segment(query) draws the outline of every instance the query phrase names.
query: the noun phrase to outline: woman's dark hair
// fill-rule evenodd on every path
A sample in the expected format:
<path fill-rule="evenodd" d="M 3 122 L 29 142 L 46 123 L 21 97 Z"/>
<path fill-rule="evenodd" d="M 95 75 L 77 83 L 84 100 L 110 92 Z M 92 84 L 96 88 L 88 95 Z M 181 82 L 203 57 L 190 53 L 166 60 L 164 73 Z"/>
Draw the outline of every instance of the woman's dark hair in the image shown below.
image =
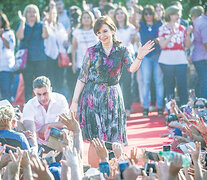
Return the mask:
<path fill-rule="evenodd" d="M 103 24 L 105 24 L 109 27 L 111 31 L 115 33 L 117 29 L 117 28 L 113 21 L 110 17 L 106 16 L 102 16 L 98 18 L 95 23 L 94 28 L 94 32 L 97 36 L 97 32 L 99 31 Z M 113 41 L 119 45 L 120 44 L 122 43 L 117 40 L 115 35 L 113 33 Z"/>
<path fill-rule="evenodd" d="M 90 16 L 91 22 L 91 28 L 93 28 L 95 19 L 93 13 L 90 11 L 83 11 L 81 15 L 80 22 L 80 28 L 83 28 L 82 19 L 84 14 L 88 14 Z"/>
<path fill-rule="evenodd" d="M 69 10 L 69 14 L 71 26 L 71 28 L 75 28 L 80 26 L 80 20 L 82 12 L 80 8 L 77 6 L 71 6 Z"/>
<path fill-rule="evenodd" d="M 144 18 L 146 12 L 150 13 L 151 15 L 152 13 L 153 19 L 153 23 L 155 23 L 157 19 L 155 12 L 155 8 L 151 5 L 146 5 L 143 10 L 142 13 L 142 21 L 146 24 L 145 16 Z"/>
<path fill-rule="evenodd" d="M 10 28 L 10 24 L 8 19 L 6 15 L 7 14 L 5 14 L 2 12 L 0 12 L 0 16 L 2 24 L 1 28 L 3 28 L 5 30 L 9 30 Z"/>
<path fill-rule="evenodd" d="M 124 25 L 126 29 L 129 25 L 130 24 L 129 19 L 129 15 L 126 8 L 122 6 L 120 6 L 117 8 L 116 9 L 114 13 L 114 22 L 117 28 L 119 28 L 119 25 L 117 19 L 116 21 L 116 17 L 117 11 L 121 10 L 121 12 L 122 10 L 125 15 L 125 24 Z"/>
<path fill-rule="evenodd" d="M 110 10 L 115 10 L 115 6 L 113 4 L 109 3 L 105 5 L 104 6 L 103 11 L 105 16 L 106 15 L 107 15 Z"/>

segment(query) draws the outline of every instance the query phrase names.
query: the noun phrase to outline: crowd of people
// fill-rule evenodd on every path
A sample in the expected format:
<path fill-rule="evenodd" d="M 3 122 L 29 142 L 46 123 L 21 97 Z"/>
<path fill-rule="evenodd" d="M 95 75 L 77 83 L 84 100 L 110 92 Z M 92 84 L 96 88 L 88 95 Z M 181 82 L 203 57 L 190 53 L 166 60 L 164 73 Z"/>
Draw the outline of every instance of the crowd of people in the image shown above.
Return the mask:
<path fill-rule="evenodd" d="M 127 1 L 126 7 L 106 0 L 99 1 L 99 7 L 92 8 L 83 0 L 83 10 L 77 6 L 71 6 L 67 11 L 62 0 L 51 0 L 41 15 L 37 6 L 33 4 L 26 6 L 23 12 L 17 11 L 20 21 L 15 32 L 11 30 L 9 21 L 5 13 L 0 12 L 0 98 L 5 100 L 0 101 L 0 166 L 1 178 L 6 179 L 95 179 L 119 179 L 134 180 L 140 177 L 151 180 L 158 179 L 164 180 L 169 179 L 207 179 L 206 167 L 207 161 L 205 149 L 207 141 L 207 70 L 207 6 L 196 6 L 191 8 L 190 15 L 193 25 L 189 27 L 189 22 L 182 18 L 182 4 L 177 1 L 170 2 L 169 6 L 165 8 L 160 3 L 153 5 L 140 6 L 137 1 Z M 163 115 L 163 111 L 168 109 L 168 115 L 164 118 L 170 134 L 164 135 L 174 139 L 172 144 L 158 153 L 143 150 L 140 155 L 136 147 L 132 149 L 130 155 L 124 154 L 123 146 L 128 144 L 126 129 L 126 118 L 130 113 L 133 100 L 138 98 L 143 109 L 143 117 L 147 117 L 150 110 L 157 108 L 159 118 Z M 14 79 L 20 75 L 14 72 L 15 60 L 15 47 L 17 43 L 17 49 L 27 49 L 27 61 L 26 68 L 21 71 L 23 76 L 26 102 L 22 111 L 10 105 L 14 100 Z M 71 60 L 72 66 L 65 68 L 58 67 L 58 58 L 61 53 L 68 54 Z M 83 164 L 83 139 L 90 142 L 88 164 Z M 63 95 L 66 91 L 70 92 L 67 98 Z M 67 102 L 71 103 L 70 108 Z"/>

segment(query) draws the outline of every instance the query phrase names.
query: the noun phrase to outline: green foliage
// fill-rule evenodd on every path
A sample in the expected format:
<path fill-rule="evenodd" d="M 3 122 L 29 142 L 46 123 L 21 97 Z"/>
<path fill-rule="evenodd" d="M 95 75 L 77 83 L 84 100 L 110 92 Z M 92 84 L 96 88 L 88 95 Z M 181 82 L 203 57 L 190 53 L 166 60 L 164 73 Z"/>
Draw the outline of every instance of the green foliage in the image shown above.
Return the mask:
<path fill-rule="evenodd" d="M 17 25 L 19 22 L 18 13 L 17 15 L 18 10 L 19 10 L 23 11 L 25 6 L 29 4 L 34 4 L 38 6 L 40 10 L 40 12 L 41 14 L 43 10 L 48 4 L 49 0 L 0 0 L 0 10 L 2 10 L 8 17 L 11 24 L 11 27 L 15 30 Z M 189 12 L 191 8 L 192 7 L 196 5 L 202 5 L 207 0 L 180 0 L 183 6 L 183 17 L 186 19 L 190 18 L 189 17 Z M 171 1 L 169 0 L 158 0 L 160 1 L 154 0 L 139 0 L 139 4 L 145 6 L 146 4 L 150 4 L 161 3 L 166 7 L 168 6 Z M 82 0 L 64 0 L 66 10 L 67 8 L 68 10 L 70 6 L 75 5 L 79 6 L 80 8 L 82 5 Z M 98 0 L 86 0 L 87 3 L 92 3 L 96 6 L 98 6 Z M 120 2 L 123 4 L 121 5 L 125 5 L 125 0 L 120 0 L 122 1 L 116 0 L 113 1 L 117 3 Z"/>

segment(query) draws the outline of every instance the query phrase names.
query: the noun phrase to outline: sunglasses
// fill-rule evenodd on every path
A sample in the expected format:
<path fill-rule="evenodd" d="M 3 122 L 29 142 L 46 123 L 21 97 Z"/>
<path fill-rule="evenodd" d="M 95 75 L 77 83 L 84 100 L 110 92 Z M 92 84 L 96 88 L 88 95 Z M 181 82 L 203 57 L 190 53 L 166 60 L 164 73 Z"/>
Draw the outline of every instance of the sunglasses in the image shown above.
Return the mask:
<path fill-rule="evenodd" d="M 154 14 L 150 13 L 144 13 L 144 16 L 152 16 Z"/>
<path fill-rule="evenodd" d="M 194 108 L 198 108 L 202 109 L 206 106 L 204 105 L 196 105 L 195 103 Z"/>

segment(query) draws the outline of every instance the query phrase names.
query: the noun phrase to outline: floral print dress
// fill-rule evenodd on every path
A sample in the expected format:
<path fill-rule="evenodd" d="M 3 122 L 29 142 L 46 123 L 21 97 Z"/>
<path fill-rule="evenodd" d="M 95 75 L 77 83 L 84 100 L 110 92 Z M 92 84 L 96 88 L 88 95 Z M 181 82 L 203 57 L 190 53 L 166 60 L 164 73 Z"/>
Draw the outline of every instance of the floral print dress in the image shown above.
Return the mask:
<path fill-rule="evenodd" d="M 119 87 L 119 82 L 124 66 L 129 70 L 130 67 L 133 62 L 133 60 L 129 52 L 125 47 L 118 45 L 114 42 L 111 52 L 108 56 L 105 53 L 101 43 L 100 42 L 94 46 L 89 48 L 87 51 L 83 61 L 83 65 L 78 78 L 81 81 L 85 83 L 85 84 L 80 101 L 80 125 L 82 130 L 83 138 L 90 141 L 95 137 L 97 137 L 102 140 L 112 142 L 119 142 L 127 145 L 126 126 L 126 117 L 124 103 L 120 86 Z"/>

